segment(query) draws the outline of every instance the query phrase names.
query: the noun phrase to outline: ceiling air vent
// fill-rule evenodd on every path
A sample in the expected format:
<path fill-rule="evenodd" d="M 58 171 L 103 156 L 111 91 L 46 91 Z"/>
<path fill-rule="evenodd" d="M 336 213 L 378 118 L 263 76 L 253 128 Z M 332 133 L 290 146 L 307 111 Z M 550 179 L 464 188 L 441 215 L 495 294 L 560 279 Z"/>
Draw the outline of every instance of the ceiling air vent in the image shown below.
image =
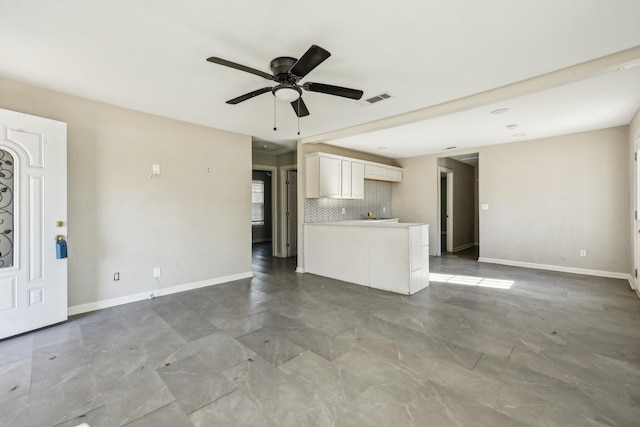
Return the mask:
<path fill-rule="evenodd" d="M 383 93 L 369 98 L 360 103 L 362 104 L 360 105 L 366 106 L 385 100 L 390 98 L 392 96 L 391 95 L 387 93 Z"/>

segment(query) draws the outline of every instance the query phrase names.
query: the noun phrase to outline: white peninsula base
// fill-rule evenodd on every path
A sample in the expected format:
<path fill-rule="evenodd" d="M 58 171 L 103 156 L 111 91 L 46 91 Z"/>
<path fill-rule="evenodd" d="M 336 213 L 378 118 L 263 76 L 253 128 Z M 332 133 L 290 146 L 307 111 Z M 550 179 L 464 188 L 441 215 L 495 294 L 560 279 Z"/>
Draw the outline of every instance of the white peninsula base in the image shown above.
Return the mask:
<path fill-rule="evenodd" d="M 304 224 L 304 237 L 305 271 L 311 273 L 374 288 L 407 295 L 411 295 L 429 286 L 428 229 L 429 225 L 416 223 L 372 223 L 365 221 L 345 221 L 339 222 Z"/>

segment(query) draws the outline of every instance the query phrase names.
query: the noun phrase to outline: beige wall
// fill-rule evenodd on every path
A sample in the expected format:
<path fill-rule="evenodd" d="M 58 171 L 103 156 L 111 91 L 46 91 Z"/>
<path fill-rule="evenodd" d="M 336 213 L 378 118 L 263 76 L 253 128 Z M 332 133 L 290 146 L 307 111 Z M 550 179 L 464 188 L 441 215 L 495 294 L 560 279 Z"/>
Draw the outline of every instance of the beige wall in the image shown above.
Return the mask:
<path fill-rule="evenodd" d="M 295 151 L 291 151 L 277 156 L 277 165 L 280 166 L 287 166 L 296 165 L 296 153 Z"/>
<path fill-rule="evenodd" d="M 273 166 L 277 166 L 277 156 L 272 154 L 256 151 L 252 151 L 252 161 L 254 165 Z"/>
<path fill-rule="evenodd" d="M 153 285 L 163 288 L 251 273 L 250 183 L 251 179 L 251 142 L 249 137 L 155 116 L 57 93 L 0 78 L 0 107 L 66 122 L 68 126 L 68 219 L 69 241 L 69 305 L 74 306 L 130 296 L 150 291 Z M 152 274 L 153 267 L 162 267 L 162 276 L 155 285 Z M 161 175 L 149 178 L 153 163 L 161 164 Z M 113 282 L 114 272 L 120 272 L 120 281 Z"/>
<path fill-rule="evenodd" d="M 628 127 L 621 127 L 511 144 L 503 144 L 473 149 L 480 155 L 479 176 L 479 203 L 489 203 L 490 210 L 480 212 L 480 256 L 485 258 L 620 273 L 630 273 L 629 186 Z M 393 212 L 404 221 L 419 221 L 437 225 L 437 155 L 400 160 L 404 170 L 404 182 L 393 189 Z M 435 227 L 431 227 L 430 237 L 431 252 L 435 250 Z M 580 258 L 579 249 L 588 249 L 588 258 Z M 462 152 L 447 152 L 447 156 L 461 154 Z"/>

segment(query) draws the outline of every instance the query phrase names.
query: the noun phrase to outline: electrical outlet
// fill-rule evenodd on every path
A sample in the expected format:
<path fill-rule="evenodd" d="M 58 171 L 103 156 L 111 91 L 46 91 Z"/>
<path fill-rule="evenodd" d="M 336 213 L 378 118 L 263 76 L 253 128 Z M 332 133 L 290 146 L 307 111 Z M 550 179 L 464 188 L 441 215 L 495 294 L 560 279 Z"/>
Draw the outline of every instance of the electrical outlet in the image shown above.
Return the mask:
<path fill-rule="evenodd" d="M 161 277 L 161 268 L 159 267 L 155 267 L 157 268 L 153 268 L 153 276 L 154 278 L 158 278 Z"/>
<path fill-rule="evenodd" d="M 113 278 L 114 281 L 119 281 L 120 279 L 120 277 L 119 272 L 115 272 L 117 273 L 114 273 Z"/>
<path fill-rule="evenodd" d="M 343 207 L 341 210 L 341 212 L 343 215 L 346 214 L 346 209 Z"/>
<path fill-rule="evenodd" d="M 383 213 L 386 213 L 386 207 L 383 207 L 382 210 Z"/>
<path fill-rule="evenodd" d="M 587 257 L 587 251 L 586 249 L 582 249 L 581 251 L 580 249 L 580 257 Z"/>

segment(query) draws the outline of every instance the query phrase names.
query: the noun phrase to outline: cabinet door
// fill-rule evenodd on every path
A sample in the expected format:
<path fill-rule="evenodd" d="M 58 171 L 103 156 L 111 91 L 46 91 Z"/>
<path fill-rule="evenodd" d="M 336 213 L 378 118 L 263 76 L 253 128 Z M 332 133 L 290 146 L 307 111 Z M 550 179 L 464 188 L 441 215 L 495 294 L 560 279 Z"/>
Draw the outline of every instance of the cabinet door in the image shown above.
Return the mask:
<path fill-rule="evenodd" d="M 386 173 L 387 178 L 391 181 L 397 182 L 401 182 L 402 180 L 402 171 L 394 169 L 388 169 L 387 168 Z"/>
<path fill-rule="evenodd" d="M 319 184 L 319 193 L 320 197 L 331 197 L 336 198 L 340 197 L 341 191 L 341 160 L 339 159 L 328 157 L 319 157 L 319 173 L 320 177 Z"/>
<path fill-rule="evenodd" d="M 386 168 L 384 167 L 370 164 L 366 164 L 365 167 L 365 177 L 371 179 L 378 179 L 385 180 L 386 178 Z"/>
<path fill-rule="evenodd" d="M 364 163 L 352 162 L 351 165 L 351 198 L 356 199 L 364 199 Z"/>
<path fill-rule="evenodd" d="M 352 181 L 351 177 L 352 173 L 352 162 L 349 160 L 341 160 L 341 198 L 352 198 Z"/>

